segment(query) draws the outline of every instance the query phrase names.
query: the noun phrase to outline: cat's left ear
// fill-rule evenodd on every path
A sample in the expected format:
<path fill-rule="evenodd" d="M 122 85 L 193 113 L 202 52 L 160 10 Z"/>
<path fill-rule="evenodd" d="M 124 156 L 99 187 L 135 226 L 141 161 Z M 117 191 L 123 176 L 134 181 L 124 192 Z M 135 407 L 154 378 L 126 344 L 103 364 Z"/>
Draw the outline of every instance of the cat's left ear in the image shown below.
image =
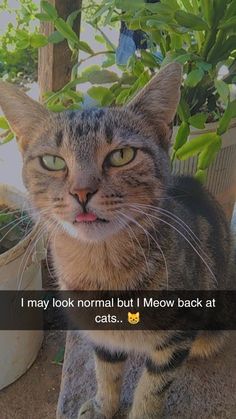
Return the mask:
<path fill-rule="evenodd" d="M 149 83 L 145 86 L 127 106 L 129 110 L 139 115 L 143 122 L 154 128 L 156 131 L 158 137 L 158 129 L 162 128 L 161 137 L 166 135 L 168 137 L 168 131 L 170 135 L 172 123 L 175 116 L 180 97 L 180 90 L 182 79 L 182 67 L 179 63 L 174 62 L 161 69 L 161 71 L 151 79 Z M 168 139 L 161 138 L 162 141 L 168 141 Z"/>
<path fill-rule="evenodd" d="M 28 142 L 32 140 L 36 135 L 40 135 L 40 132 L 44 130 L 47 124 L 51 121 L 52 117 L 51 113 L 45 109 L 42 105 L 28 97 L 26 94 L 14 86 L 8 83 L 0 81 L 0 105 L 9 123 L 11 128 L 16 135 L 19 146 L 22 152 L 26 147 Z"/>

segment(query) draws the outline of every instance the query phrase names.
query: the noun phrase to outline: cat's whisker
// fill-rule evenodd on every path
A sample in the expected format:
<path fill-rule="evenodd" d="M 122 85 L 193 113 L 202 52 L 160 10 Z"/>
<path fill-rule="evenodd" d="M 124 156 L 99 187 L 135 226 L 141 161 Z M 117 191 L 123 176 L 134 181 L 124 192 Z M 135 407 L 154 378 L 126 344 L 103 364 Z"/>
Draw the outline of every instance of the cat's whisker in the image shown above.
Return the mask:
<path fill-rule="evenodd" d="M 168 271 L 166 258 L 163 251 L 163 250 L 160 245 L 157 241 L 156 233 L 156 229 L 157 230 L 152 221 L 152 219 L 151 221 L 149 217 L 148 218 L 150 223 L 151 223 L 153 230 L 154 235 L 155 233 L 156 242 L 157 244 L 158 243 L 158 247 L 162 255 L 165 262 L 166 268 L 168 273 Z M 166 285 L 168 290 L 168 275 L 166 276 L 167 282 L 167 284 Z"/>
<path fill-rule="evenodd" d="M 196 253 L 200 258 L 207 268 L 217 285 L 217 280 L 212 270 L 201 254 L 200 254 L 196 248 L 186 236 L 174 226 L 168 222 L 159 217 L 149 214 L 149 216 L 167 225 L 172 228 L 184 238 Z M 144 215 L 145 216 L 147 216 L 148 215 L 144 212 L 138 209 L 136 209 L 132 208 L 136 211 Z"/>
<path fill-rule="evenodd" d="M 144 233 L 149 235 L 152 240 L 153 240 L 160 252 L 163 258 L 165 266 L 166 273 L 167 289 L 168 289 L 169 282 L 169 278 L 168 271 L 167 262 L 164 253 L 159 244 L 147 230 L 139 223 L 134 219 L 128 216 L 127 215 L 120 212 L 121 215 L 128 219 L 139 227 L 144 231 Z"/>
<path fill-rule="evenodd" d="M 52 238 L 53 237 L 54 250 L 55 248 L 55 241 L 56 233 L 59 231 L 60 227 L 59 223 L 55 220 L 54 219 L 54 224 L 55 224 L 53 229 L 47 240 L 46 247 L 46 248 L 50 245 Z M 55 280 L 55 277 L 52 275 L 51 270 L 52 270 L 50 266 L 49 267 L 48 258 L 48 253 L 47 251 L 46 258 L 46 263 L 47 269 L 49 273 L 51 278 L 54 280 Z M 52 228 L 53 224 L 50 226 L 50 230 Z"/>
<path fill-rule="evenodd" d="M 210 262 L 210 259 L 206 252 L 202 249 L 200 240 L 198 238 L 194 233 L 190 227 L 180 218 L 176 216 L 169 211 L 162 208 L 154 207 L 150 205 L 137 204 L 134 206 L 141 208 L 145 208 L 149 210 L 149 209 L 157 213 L 164 215 L 169 218 L 173 220 L 175 222 L 180 226 L 181 226 L 186 233 L 189 234 L 195 245 L 197 245 L 199 249 Z"/>
<path fill-rule="evenodd" d="M 18 271 L 18 277 L 19 275 L 20 270 L 21 272 L 21 273 L 20 279 L 18 284 L 18 289 L 20 289 L 22 282 L 24 273 L 27 266 L 27 264 L 32 253 L 37 247 L 37 245 L 39 242 L 39 241 L 43 239 L 44 233 L 45 235 L 47 231 L 46 229 L 46 225 L 43 225 L 38 231 L 34 238 L 34 239 L 31 246 L 30 247 L 31 242 L 29 245 L 25 254 L 25 258 L 23 259 Z M 22 268 L 22 272 L 21 270 L 21 266 Z"/>
<path fill-rule="evenodd" d="M 44 226 L 41 226 L 36 232 L 34 236 L 32 237 L 31 241 L 28 246 L 23 257 L 19 267 L 17 277 L 19 278 L 17 286 L 17 289 L 20 290 L 22 285 L 23 277 L 25 271 L 30 257 L 33 251 L 36 247 L 39 241 L 43 236 L 44 232 L 45 234 Z"/>
<path fill-rule="evenodd" d="M 6 225 L 0 229 L 0 231 L 3 230 L 13 224 L 14 224 L 13 227 L 12 227 L 8 230 L 7 231 L 2 238 L 1 237 L 0 243 L 5 239 L 10 232 L 24 221 L 29 218 L 27 217 L 29 216 L 26 216 L 22 218 L 16 222 L 16 220 L 14 220 Z"/>
<path fill-rule="evenodd" d="M 124 224 L 122 224 L 126 227 L 128 227 L 136 241 L 143 255 L 146 265 L 148 274 L 150 274 L 150 271 L 146 255 L 145 254 L 143 247 L 142 247 L 140 242 L 135 234 L 135 233 L 132 228 L 129 224 L 129 223 L 122 220 Z M 149 253 L 150 251 L 150 242 L 148 237 Z M 136 253 L 134 244 L 133 240 L 132 240 L 134 248 L 134 253 Z M 129 232 L 127 231 L 129 235 L 131 238 L 132 239 Z"/>
<path fill-rule="evenodd" d="M 40 240 L 46 232 L 46 227 L 50 222 L 40 226 L 40 221 L 36 226 L 38 225 L 39 227 L 34 235 L 31 239 L 31 241 L 28 246 L 27 248 L 24 256 L 19 267 L 17 276 L 21 275 L 20 276 L 18 283 L 18 291 L 21 287 L 24 273 L 27 266 L 28 261 L 34 249 L 37 245 Z"/>

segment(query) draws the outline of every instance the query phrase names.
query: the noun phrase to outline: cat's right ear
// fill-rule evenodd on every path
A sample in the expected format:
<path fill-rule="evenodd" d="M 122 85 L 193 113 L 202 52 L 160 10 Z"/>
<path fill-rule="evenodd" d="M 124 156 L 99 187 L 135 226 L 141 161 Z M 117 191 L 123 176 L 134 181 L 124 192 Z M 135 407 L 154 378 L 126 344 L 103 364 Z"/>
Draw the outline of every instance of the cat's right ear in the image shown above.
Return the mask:
<path fill-rule="evenodd" d="M 164 148 L 168 149 L 170 142 L 170 138 L 172 131 L 172 125 L 180 98 L 180 92 L 182 77 L 182 67 L 178 62 L 173 62 L 161 69 L 149 82 L 126 106 L 130 110 L 140 117 L 142 120 L 143 126 L 152 127 L 154 128 L 153 132 L 157 135 L 159 141 Z"/>
<path fill-rule="evenodd" d="M 23 92 L 14 86 L 6 82 L 0 81 L 0 105 L 7 119 L 12 130 L 16 135 L 20 150 L 24 151 L 28 144 L 35 136 L 40 134 L 40 132 L 44 130 L 47 123 L 50 123 L 52 116 L 50 112 L 45 109 L 42 105 L 30 98 Z"/>

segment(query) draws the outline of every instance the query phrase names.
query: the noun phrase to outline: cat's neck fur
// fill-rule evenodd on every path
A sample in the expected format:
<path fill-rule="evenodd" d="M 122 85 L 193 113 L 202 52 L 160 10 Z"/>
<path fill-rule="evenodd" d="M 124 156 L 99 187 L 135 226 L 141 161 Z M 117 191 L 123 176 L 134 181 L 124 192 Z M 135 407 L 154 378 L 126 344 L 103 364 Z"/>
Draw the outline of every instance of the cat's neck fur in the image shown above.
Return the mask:
<path fill-rule="evenodd" d="M 141 238 L 142 232 L 138 238 L 136 231 L 136 239 L 131 237 L 124 231 L 103 242 L 91 243 L 85 243 L 68 236 L 68 234 L 60 231 L 56 235 L 54 242 L 51 247 L 53 255 L 54 263 L 59 279 L 60 287 L 64 289 L 94 290 L 99 289 L 105 290 L 147 288 L 149 287 L 148 278 L 153 278 L 152 274 L 158 267 L 160 274 L 160 285 L 164 270 L 163 261 L 160 253 L 159 264 L 157 260 L 155 268 L 148 263 L 145 250 L 143 248 L 145 238 L 149 247 L 148 239 L 145 235 Z M 140 239 L 142 243 L 142 247 L 137 244 Z M 148 282 L 145 285 L 145 276 Z M 151 285 L 153 288 L 153 281 Z"/>

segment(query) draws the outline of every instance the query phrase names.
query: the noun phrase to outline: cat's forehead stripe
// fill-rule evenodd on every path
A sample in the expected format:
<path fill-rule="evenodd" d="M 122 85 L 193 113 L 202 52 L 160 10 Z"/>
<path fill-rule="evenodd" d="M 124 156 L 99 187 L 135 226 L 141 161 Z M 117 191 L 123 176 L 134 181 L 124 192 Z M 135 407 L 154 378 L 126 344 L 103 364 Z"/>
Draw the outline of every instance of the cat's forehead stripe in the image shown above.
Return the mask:
<path fill-rule="evenodd" d="M 89 108 L 91 109 L 86 109 L 81 112 L 79 110 L 78 112 L 72 111 L 67 113 L 71 135 L 71 139 L 72 141 L 81 139 L 86 137 L 91 134 L 91 135 L 96 136 L 98 132 L 103 133 L 105 141 L 110 144 L 111 144 L 114 134 L 113 130 L 112 121 L 107 117 L 107 113 L 105 109 L 93 108 Z"/>
<path fill-rule="evenodd" d="M 55 136 L 55 139 L 57 147 L 60 147 L 62 145 L 63 139 L 63 134 L 62 130 L 61 130 L 57 132 Z"/>

